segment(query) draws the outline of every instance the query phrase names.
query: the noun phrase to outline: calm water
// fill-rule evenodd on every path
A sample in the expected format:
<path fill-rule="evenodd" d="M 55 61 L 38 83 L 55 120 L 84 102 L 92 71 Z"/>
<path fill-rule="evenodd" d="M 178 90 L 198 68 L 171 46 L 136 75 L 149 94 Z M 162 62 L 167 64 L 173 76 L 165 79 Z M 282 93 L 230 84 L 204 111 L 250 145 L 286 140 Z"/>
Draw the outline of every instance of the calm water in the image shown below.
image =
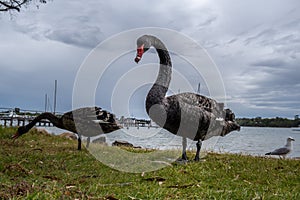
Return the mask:
<path fill-rule="evenodd" d="M 293 150 L 289 157 L 300 157 L 300 131 L 293 131 L 289 128 L 268 128 L 246 127 L 242 127 L 240 132 L 235 131 L 224 137 L 214 137 L 204 141 L 202 146 L 202 150 L 206 150 L 218 152 L 240 153 L 254 155 L 262 155 L 277 148 L 284 146 L 286 142 L 286 138 L 290 136 L 296 140 L 293 144 Z M 176 136 L 160 128 L 141 128 L 139 129 L 132 127 L 131 128 L 119 130 L 105 135 L 107 144 L 110 144 L 116 140 L 125 140 L 136 146 L 140 146 L 144 148 L 167 149 L 181 149 L 181 137 Z M 51 133 L 58 134 L 67 131 L 52 127 L 46 127 L 47 131 Z M 188 139 L 188 145 L 189 149 L 195 149 L 195 142 Z"/>

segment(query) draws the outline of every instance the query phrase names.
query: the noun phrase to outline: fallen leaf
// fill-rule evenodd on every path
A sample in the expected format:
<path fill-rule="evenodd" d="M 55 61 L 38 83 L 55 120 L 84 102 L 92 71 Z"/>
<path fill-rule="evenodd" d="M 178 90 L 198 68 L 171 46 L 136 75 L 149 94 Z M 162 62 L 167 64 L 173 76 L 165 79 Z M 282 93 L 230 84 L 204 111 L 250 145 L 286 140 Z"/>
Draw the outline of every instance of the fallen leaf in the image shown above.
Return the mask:
<path fill-rule="evenodd" d="M 74 185 L 68 185 L 67 184 L 66 189 L 76 188 L 76 186 Z"/>

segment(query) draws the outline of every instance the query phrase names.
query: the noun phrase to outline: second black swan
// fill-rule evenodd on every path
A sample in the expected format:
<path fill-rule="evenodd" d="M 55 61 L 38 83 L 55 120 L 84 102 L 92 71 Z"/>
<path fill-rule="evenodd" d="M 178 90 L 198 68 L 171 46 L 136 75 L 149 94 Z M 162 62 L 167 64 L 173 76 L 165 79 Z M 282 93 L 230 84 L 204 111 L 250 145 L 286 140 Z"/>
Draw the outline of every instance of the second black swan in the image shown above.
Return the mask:
<path fill-rule="evenodd" d="M 96 136 L 105 133 L 109 133 L 116 130 L 122 128 L 116 123 L 115 116 L 107 111 L 102 109 L 98 107 L 85 107 L 77 109 L 65 113 L 60 117 L 48 112 L 44 112 L 36 117 L 28 124 L 24 126 L 19 127 L 15 134 L 11 138 L 15 139 L 28 132 L 35 124 L 44 119 L 48 120 L 56 127 L 70 131 L 78 135 L 78 150 L 82 149 L 81 148 L 81 135 L 88 136 L 88 142 L 87 147 L 89 144 L 89 138 L 92 136 Z"/>

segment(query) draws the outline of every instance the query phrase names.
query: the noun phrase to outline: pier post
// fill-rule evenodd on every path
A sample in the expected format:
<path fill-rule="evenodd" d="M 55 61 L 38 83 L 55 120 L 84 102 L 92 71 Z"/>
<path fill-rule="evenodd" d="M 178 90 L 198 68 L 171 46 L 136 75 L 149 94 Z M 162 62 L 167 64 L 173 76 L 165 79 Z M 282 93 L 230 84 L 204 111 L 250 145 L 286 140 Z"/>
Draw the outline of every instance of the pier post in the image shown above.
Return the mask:
<path fill-rule="evenodd" d="M 13 117 L 11 117 L 10 125 L 12 128 L 13 124 Z"/>

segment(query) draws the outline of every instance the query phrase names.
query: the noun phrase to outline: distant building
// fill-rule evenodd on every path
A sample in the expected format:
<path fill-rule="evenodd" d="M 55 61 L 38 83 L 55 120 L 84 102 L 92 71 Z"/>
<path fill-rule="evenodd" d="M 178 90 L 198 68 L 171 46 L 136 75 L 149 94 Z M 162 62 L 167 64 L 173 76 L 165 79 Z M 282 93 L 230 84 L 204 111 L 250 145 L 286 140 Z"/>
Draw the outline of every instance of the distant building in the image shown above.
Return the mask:
<path fill-rule="evenodd" d="M 142 127 L 151 126 L 151 120 L 142 119 L 132 118 L 126 118 L 123 116 L 119 119 L 119 123 L 124 127 Z"/>

